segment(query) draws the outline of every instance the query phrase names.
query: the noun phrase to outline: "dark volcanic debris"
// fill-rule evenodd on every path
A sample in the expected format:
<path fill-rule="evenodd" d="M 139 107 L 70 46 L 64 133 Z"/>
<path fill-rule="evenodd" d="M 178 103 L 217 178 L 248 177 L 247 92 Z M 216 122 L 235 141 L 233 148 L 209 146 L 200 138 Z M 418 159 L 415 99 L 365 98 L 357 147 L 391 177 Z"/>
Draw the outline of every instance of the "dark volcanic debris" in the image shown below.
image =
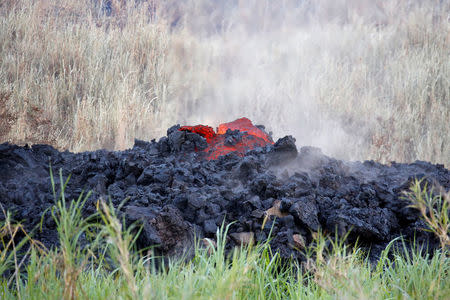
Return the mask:
<path fill-rule="evenodd" d="M 66 190 L 66 199 L 76 199 L 81 191 L 93 191 L 84 208 L 85 216 L 95 211 L 95 203 L 99 198 L 110 199 L 115 207 L 128 198 L 120 212 L 129 224 L 136 223 L 143 227 L 138 242 L 139 247 L 153 246 L 158 253 L 165 255 L 179 255 L 193 247 L 194 238 L 215 238 L 215 233 L 222 224 L 234 222 L 230 228 L 230 246 L 264 241 L 272 229 L 271 246 L 284 257 L 301 257 L 301 248 L 311 241 L 311 236 L 320 229 L 329 233 L 347 234 L 350 242 L 358 240 L 362 246 L 379 249 L 394 238 L 403 234 L 408 239 L 428 241 L 432 247 L 436 241 L 431 233 L 421 230 L 424 226 L 417 211 L 409 207 L 408 201 L 402 198 L 402 192 L 407 189 L 414 178 L 424 178 L 432 184 L 439 185 L 446 190 L 450 190 L 450 171 L 443 166 L 422 162 L 384 165 L 373 162 L 344 162 L 325 156 L 318 148 L 302 147 L 298 152 L 294 138 L 287 136 L 270 145 L 249 150 L 243 157 L 232 152 L 213 160 L 206 160 L 204 150 L 208 145 L 205 138 L 193 132 L 179 130 L 180 125 L 168 129 L 168 136 L 156 141 L 147 142 L 136 140 L 134 148 L 124 151 L 100 151 L 79 153 L 59 152 L 47 145 L 38 145 L 21 147 L 5 143 L 0 145 L 0 200 L 3 207 L 7 210 L 30 231 L 38 225 L 45 210 L 54 204 L 49 175 L 50 165 L 56 175 L 61 168 L 64 178 L 72 175 Z M 49 246 L 57 242 L 55 224 L 49 216 L 43 224 L 43 231 L 36 231 L 36 237 Z M 239 132 L 228 130 L 225 137 L 225 145 L 233 145 L 243 139 Z"/>

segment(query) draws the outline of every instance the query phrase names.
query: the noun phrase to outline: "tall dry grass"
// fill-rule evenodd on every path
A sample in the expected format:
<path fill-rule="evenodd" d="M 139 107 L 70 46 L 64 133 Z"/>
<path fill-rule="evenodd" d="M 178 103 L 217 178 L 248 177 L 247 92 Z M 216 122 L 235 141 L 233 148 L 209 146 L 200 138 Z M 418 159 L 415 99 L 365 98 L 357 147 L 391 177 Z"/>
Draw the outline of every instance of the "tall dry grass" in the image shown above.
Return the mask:
<path fill-rule="evenodd" d="M 59 148 L 77 151 L 101 148 L 123 149 L 132 145 L 134 137 L 147 140 L 164 135 L 167 128 L 174 123 L 208 123 L 213 125 L 239 117 L 246 116 L 272 130 L 276 138 L 291 133 L 297 138 L 297 145 L 318 145 L 328 154 L 347 159 L 375 159 L 385 163 L 392 160 L 407 162 L 419 159 L 450 165 L 449 133 L 450 101 L 450 5 L 439 1 L 343 1 L 236 1 L 189 0 L 179 1 L 75 1 L 17 1 L 6 1 L 0 7 L 0 113 L 2 117 L 0 140 L 21 143 L 51 143 Z"/>
<path fill-rule="evenodd" d="M 63 2 L 23 1 L 8 11 L 6 7 L 2 7 L 0 42 L 1 48 L 0 89 L 10 113 L 18 118 L 6 138 L 15 142 L 49 142 L 60 148 L 66 148 L 77 151 L 102 147 L 111 148 L 126 148 L 135 137 L 157 136 L 161 130 L 159 123 L 168 92 L 168 75 L 165 67 L 168 44 L 170 40 L 164 26 L 147 22 L 147 17 L 144 11 L 130 9 L 128 17 L 133 22 L 118 18 L 97 17 L 89 1 L 81 1 L 73 5 L 71 1 Z"/>

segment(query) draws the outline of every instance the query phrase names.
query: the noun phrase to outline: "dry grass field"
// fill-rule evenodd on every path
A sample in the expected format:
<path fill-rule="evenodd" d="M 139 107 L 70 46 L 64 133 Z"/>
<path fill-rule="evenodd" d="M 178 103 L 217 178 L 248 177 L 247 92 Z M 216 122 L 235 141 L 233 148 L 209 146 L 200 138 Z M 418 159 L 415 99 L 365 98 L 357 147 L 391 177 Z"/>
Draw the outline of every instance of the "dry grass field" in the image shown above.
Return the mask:
<path fill-rule="evenodd" d="M 314 145 L 322 148 L 326 154 L 345 159 L 372 159 L 384 162 L 392 161 L 409 162 L 417 159 L 450 165 L 450 3 L 443 1 L 340 1 L 327 0 L 237 1 L 189 0 L 179 1 L 5 0 L 0 2 L 0 142 L 29 143 L 49 143 L 60 149 L 79 151 L 102 148 L 123 149 L 132 146 L 134 138 L 149 140 L 164 135 L 167 128 L 175 123 L 188 124 L 201 123 L 213 125 L 245 116 L 271 130 L 276 138 L 291 134 L 297 137 L 297 145 Z"/>

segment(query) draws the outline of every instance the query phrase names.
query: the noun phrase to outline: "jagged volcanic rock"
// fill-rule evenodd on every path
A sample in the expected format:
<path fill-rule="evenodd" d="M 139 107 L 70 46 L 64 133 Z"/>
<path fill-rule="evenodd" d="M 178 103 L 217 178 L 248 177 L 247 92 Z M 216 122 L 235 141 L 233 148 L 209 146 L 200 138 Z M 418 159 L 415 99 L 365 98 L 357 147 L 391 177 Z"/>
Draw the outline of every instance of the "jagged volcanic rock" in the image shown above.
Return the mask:
<path fill-rule="evenodd" d="M 448 191 L 450 187 L 450 171 L 442 166 L 420 161 L 410 164 L 393 163 L 384 165 L 371 161 L 359 162 L 346 162 L 324 156 L 318 148 L 302 147 L 298 152 L 293 138 L 288 136 L 272 144 L 271 140 L 265 144 L 258 139 L 253 150 L 238 153 L 226 151 L 226 155 L 205 159 L 212 138 L 177 125 L 169 129 L 166 137 L 148 142 L 137 140 L 133 148 L 125 151 L 100 151 L 79 153 L 59 152 L 48 145 L 19 146 L 8 144 L 0 144 L 0 200 L 4 209 L 11 211 L 15 220 L 22 222 L 29 231 L 37 226 L 44 214 L 43 231 L 35 230 L 35 237 L 48 246 L 58 243 L 55 225 L 47 209 L 54 204 L 49 174 L 50 165 L 55 172 L 61 168 L 65 179 L 72 174 L 66 190 L 66 199 L 74 199 L 83 191 L 93 190 L 83 212 L 86 216 L 96 211 L 96 202 L 99 198 L 110 199 L 115 206 L 129 198 L 120 211 L 128 223 L 138 222 L 144 227 L 137 242 L 140 247 L 156 246 L 155 250 L 164 255 L 177 255 L 192 247 L 194 236 L 214 239 L 217 227 L 235 221 L 230 228 L 229 246 L 250 242 L 250 237 L 258 242 L 266 240 L 272 228 L 272 247 L 284 257 L 301 257 L 298 246 L 312 242 L 312 233 L 320 229 L 332 233 L 336 231 L 341 236 L 349 232 L 349 242 L 359 239 L 360 244 L 371 248 L 374 253 L 400 234 L 420 242 L 428 242 L 432 247 L 436 242 L 432 234 L 422 230 L 427 227 L 421 220 L 417 211 L 409 207 L 409 202 L 401 196 L 414 178 L 425 178 L 430 184 L 439 185 Z M 221 133 L 220 140 L 227 148 L 249 138 L 231 127 Z M 267 215 L 265 226 L 261 228 Z"/>

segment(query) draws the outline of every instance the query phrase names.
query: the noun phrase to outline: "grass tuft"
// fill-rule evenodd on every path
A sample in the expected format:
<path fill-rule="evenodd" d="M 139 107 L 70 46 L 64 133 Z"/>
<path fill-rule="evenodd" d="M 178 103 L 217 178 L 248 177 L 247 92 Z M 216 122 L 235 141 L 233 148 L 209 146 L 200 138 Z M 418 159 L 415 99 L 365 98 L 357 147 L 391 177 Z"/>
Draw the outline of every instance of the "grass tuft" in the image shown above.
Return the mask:
<path fill-rule="evenodd" d="M 134 248 L 136 230 L 132 227 L 127 228 L 117 217 L 114 207 L 102 200 L 98 200 L 98 213 L 85 219 L 80 213 L 89 193 L 69 202 L 63 195 L 68 181 L 64 181 L 60 172 L 59 194 L 52 178 L 55 203 L 51 211 L 56 223 L 59 237 L 59 246 L 43 252 L 36 240 L 25 252 L 23 246 L 32 239 L 28 236 L 19 242 L 14 239 L 22 227 L 13 223 L 8 212 L 0 228 L 2 246 L 0 254 L 0 298 L 5 299 L 206 299 L 385 299 L 445 299 L 450 292 L 450 264 L 448 248 L 444 247 L 429 254 L 420 249 L 404 250 L 397 248 L 393 251 L 392 246 L 397 240 L 392 241 L 383 252 L 377 265 L 371 264 L 367 255 L 356 247 L 349 247 L 343 239 L 316 234 L 313 243 L 305 249 L 305 261 L 301 263 L 280 258 L 278 254 L 271 251 L 269 242 L 253 245 L 240 246 L 230 252 L 226 251 L 228 226 L 222 226 L 217 232 L 216 241 L 210 240 L 205 248 L 198 242 L 191 260 L 183 258 L 158 258 L 149 253 L 138 252 Z M 426 189 L 417 185 L 411 189 L 423 198 L 428 200 L 419 205 L 430 203 L 430 194 L 425 194 Z M 436 224 L 446 224 L 442 215 L 437 214 L 434 218 L 428 215 L 428 221 L 439 220 Z M 434 201 L 434 214 L 443 211 L 435 205 L 444 202 Z"/>
<path fill-rule="evenodd" d="M 439 193 L 428 187 L 428 183 L 421 180 L 416 179 L 406 194 L 406 196 L 414 203 L 410 205 L 420 211 L 422 217 L 429 227 L 428 230 L 434 233 L 439 239 L 442 248 L 450 247 L 450 221 L 449 217 L 450 211 L 450 192 L 444 193 L 446 192 Z"/>

